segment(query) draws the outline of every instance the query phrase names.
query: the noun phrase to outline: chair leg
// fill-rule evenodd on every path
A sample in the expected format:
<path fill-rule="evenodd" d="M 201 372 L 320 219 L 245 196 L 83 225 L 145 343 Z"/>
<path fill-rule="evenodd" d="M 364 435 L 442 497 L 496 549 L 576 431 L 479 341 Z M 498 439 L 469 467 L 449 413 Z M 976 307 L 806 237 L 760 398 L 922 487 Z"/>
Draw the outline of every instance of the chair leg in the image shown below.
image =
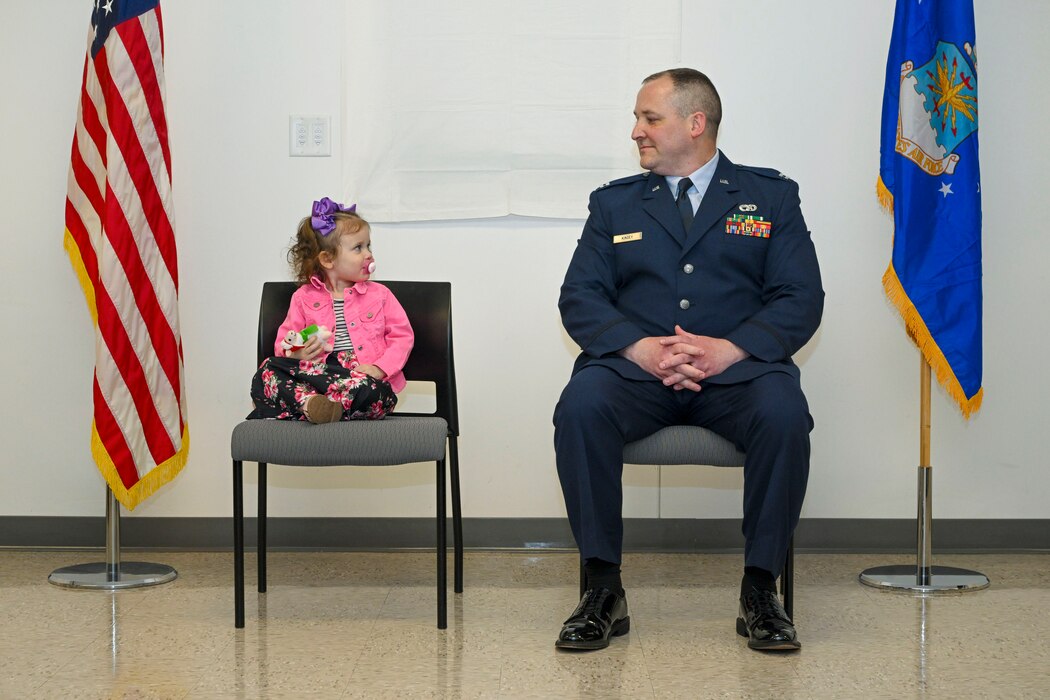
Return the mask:
<path fill-rule="evenodd" d="M 258 570 L 258 590 L 261 594 L 266 592 L 267 573 L 266 568 L 267 535 L 266 531 L 267 513 L 267 463 L 258 463 L 258 507 L 257 530 L 258 544 L 257 548 Z"/>
<path fill-rule="evenodd" d="M 454 555 L 454 593 L 463 593 L 463 542 L 459 466 L 457 437 L 450 434 L 449 439 L 450 470 L 453 525 Z"/>
<path fill-rule="evenodd" d="M 447 629 L 447 552 L 446 493 L 445 476 L 446 464 L 444 459 L 436 461 L 436 474 L 437 540 L 436 546 L 437 556 L 437 629 Z"/>
<path fill-rule="evenodd" d="M 784 569 L 781 576 L 781 590 L 784 601 L 784 608 L 789 618 L 793 619 L 794 560 L 794 542 L 792 537 L 789 542 Z"/>
<path fill-rule="evenodd" d="M 244 546 L 243 513 L 243 470 L 241 461 L 233 460 L 233 509 L 234 531 L 234 567 L 235 589 L 235 628 L 241 628 L 245 627 L 244 616 Z"/>

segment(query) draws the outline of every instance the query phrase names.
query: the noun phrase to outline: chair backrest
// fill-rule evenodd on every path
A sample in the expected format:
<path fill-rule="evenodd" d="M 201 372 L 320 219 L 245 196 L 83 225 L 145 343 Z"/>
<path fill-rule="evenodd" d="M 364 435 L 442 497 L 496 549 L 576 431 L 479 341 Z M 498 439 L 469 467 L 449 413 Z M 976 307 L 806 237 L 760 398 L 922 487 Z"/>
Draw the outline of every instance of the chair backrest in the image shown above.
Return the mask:
<path fill-rule="evenodd" d="M 433 414 L 399 412 L 394 414 L 412 416 L 435 415 L 445 419 L 452 434 L 458 436 L 458 403 L 454 367 L 451 304 L 451 286 L 450 282 L 389 281 L 383 280 L 382 284 L 390 289 L 404 308 L 414 331 L 415 339 L 413 350 L 403 371 L 408 380 L 434 382 L 436 389 L 436 406 Z M 291 297 L 299 286 L 294 282 L 264 282 L 260 307 L 257 351 L 259 363 L 273 355 L 277 332 L 287 313 Z"/>

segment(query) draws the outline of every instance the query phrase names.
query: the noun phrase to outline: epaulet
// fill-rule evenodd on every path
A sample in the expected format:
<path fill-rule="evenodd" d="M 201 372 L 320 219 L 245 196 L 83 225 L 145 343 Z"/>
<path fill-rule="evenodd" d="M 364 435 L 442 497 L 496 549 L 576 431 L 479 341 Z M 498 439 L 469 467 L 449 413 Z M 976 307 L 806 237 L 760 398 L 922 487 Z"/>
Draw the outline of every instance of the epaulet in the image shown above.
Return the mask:
<path fill-rule="evenodd" d="M 779 180 L 791 181 L 791 178 L 777 169 L 742 165 L 736 165 L 738 169 L 764 177 Z"/>
<path fill-rule="evenodd" d="M 623 185 L 645 180 L 649 176 L 650 172 L 644 172 L 607 182 L 598 187 L 593 191 L 597 191 L 616 186 Z"/>

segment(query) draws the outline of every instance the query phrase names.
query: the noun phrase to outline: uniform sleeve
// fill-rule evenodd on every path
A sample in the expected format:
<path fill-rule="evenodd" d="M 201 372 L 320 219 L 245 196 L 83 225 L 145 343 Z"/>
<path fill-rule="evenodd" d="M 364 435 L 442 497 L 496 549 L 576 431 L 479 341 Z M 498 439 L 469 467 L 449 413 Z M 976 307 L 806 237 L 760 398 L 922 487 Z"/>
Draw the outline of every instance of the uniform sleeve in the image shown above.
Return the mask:
<path fill-rule="evenodd" d="M 309 325 L 306 320 L 303 310 L 302 298 L 303 296 L 303 289 L 301 286 L 292 296 L 289 305 L 289 309 L 285 319 L 278 330 L 275 340 L 274 356 L 279 357 L 285 356 L 285 352 L 281 345 L 281 341 L 289 331 L 299 331 Z"/>
<path fill-rule="evenodd" d="M 824 296 L 815 249 L 801 211 L 797 183 L 785 181 L 784 194 L 778 213 L 773 219 L 773 229 L 770 236 L 770 245 L 763 272 L 762 307 L 725 337 L 761 361 L 774 362 L 787 360 L 805 344 L 817 330 L 822 315 Z"/>
<path fill-rule="evenodd" d="M 569 266 L 560 292 L 559 305 L 563 324 L 567 332 L 586 354 L 597 358 L 615 352 L 645 337 L 646 333 L 616 308 L 617 290 L 617 274 L 612 240 L 599 201 L 599 192 L 593 192 L 589 202 L 589 215 Z"/>
<path fill-rule="evenodd" d="M 393 294 L 387 290 L 384 312 L 385 323 L 384 336 L 386 343 L 386 349 L 383 353 L 374 363 L 389 376 L 400 372 L 406 363 L 414 344 L 414 333 L 406 313 L 400 303 Z"/>

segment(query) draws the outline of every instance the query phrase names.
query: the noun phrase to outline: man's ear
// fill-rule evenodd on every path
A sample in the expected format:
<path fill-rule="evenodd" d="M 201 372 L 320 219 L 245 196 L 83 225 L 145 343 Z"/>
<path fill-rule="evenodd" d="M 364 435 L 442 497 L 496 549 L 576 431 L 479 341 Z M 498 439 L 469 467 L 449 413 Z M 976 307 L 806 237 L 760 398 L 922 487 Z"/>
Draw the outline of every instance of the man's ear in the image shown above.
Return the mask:
<path fill-rule="evenodd" d="M 690 130 L 691 134 L 694 138 L 702 135 L 706 130 L 706 114 L 702 112 L 694 112 L 690 118 Z"/>
<path fill-rule="evenodd" d="M 318 261 L 324 269 L 329 270 L 334 266 L 334 261 L 330 253 L 323 251 L 318 254 Z"/>

